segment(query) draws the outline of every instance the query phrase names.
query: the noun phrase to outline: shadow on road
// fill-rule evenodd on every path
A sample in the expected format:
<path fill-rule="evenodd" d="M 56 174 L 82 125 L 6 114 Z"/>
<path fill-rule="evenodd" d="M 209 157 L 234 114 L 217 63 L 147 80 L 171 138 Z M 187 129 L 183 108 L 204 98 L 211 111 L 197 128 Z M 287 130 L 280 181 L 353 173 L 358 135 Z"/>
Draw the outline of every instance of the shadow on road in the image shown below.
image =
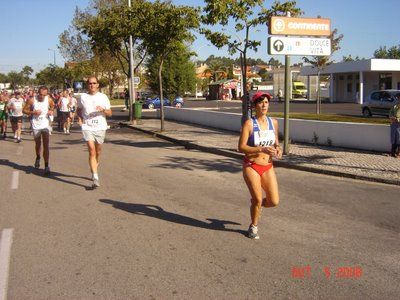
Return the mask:
<path fill-rule="evenodd" d="M 55 144 L 66 145 L 73 145 L 80 144 L 84 145 L 87 143 L 81 138 L 79 139 L 75 139 L 67 140 L 65 139 L 60 142 L 55 142 Z"/>
<path fill-rule="evenodd" d="M 234 232 L 241 234 L 246 235 L 246 231 L 242 230 L 226 228 L 225 225 L 240 225 L 242 224 L 226 220 L 222 220 L 207 218 L 207 222 L 171 212 L 166 211 L 159 206 L 153 205 L 140 204 L 132 203 L 128 203 L 107 199 L 99 199 L 100 202 L 112 205 L 114 208 L 126 211 L 134 214 L 147 216 L 179 224 L 212 230 Z"/>
<path fill-rule="evenodd" d="M 43 177 L 43 169 L 36 169 L 32 166 L 20 165 L 10 161 L 6 159 L 0 159 L 0 165 L 8 166 L 14 169 L 22 171 L 26 173 L 27 174 L 31 174 Z M 50 175 L 44 177 L 58 181 L 69 184 L 78 186 L 86 188 L 89 187 L 69 180 L 64 179 L 61 177 L 74 178 L 83 179 L 91 181 L 91 179 L 87 177 L 85 177 L 70 175 L 59 173 L 60 172 L 51 171 Z"/>
<path fill-rule="evenodd" d="M 219 172 L 237 173 L 242 171 L 242 166 L 237 159 L 229 158 L 221 158 L 217 160 L 201 159 L 190 158 L 182 157 L 177 157 L 167 156 L 162 159 L 166 162 L 152 165 L 152 167 L 158 168 L 175 169 L 181 169 L 193 171 L 201 170 Z"/>

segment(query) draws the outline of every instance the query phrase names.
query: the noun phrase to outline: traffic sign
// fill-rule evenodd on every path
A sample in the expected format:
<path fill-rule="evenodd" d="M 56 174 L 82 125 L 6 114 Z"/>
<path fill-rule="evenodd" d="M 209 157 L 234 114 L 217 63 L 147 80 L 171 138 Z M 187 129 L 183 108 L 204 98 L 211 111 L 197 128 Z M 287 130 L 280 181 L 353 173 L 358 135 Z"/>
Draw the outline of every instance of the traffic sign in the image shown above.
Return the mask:
<path fill-rule="evenodd" d="M 133 77 L 133 81 L 135 85 L 141 84 L 140 83 L 140 77 Z"/>
<path fill-rule="evenodd" d="M 273 55 L 279 54 L 286 55 L 294 55 L 317 56 L 329 56 L 331 53 L 331 43 L 330 39 L 326 38 L 314 38 L 292 37 L 268 37 L 268 54 Z"/>
<path fill-rule="evenodd" d="M 270 18 L 269 34 L 276 35 L 289 35 L 312 36 L 330 36 L 331 32 L 330 25 L 330 19 L 312 18 L 302 18 L 280 17 L 276 16 Z"/>

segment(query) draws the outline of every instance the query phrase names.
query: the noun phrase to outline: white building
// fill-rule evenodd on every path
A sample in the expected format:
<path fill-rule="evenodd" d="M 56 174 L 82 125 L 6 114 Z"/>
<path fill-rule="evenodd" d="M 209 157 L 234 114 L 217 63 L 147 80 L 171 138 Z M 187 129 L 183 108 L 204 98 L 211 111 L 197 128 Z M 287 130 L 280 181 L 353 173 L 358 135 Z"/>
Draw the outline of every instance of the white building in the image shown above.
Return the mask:
<path fill-rule="evenodd" d="M 321 75 L 330 75 L 330 87 L 329 94 L 330 102 L 350 102 L 362 104 L 363 102 L 373 90 L 386 89 L 400 89 L 400 59 L 364 59 L 366 60 L 353 61 L 331 64 L 319 71 Z M 303 66 L 300 71 L 300 75 L 307 76 L 310 83 L 310 78 L 318 75 L 318 69 L 310 66 Z"/>

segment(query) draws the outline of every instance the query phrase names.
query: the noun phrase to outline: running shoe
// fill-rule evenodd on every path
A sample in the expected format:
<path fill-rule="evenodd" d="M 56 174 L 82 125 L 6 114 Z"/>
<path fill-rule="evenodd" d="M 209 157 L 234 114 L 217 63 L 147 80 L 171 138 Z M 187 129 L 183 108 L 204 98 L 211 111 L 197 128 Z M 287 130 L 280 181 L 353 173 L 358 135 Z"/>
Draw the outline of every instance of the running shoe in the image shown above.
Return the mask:
<path fill-rule="evenodd" d="M 21 143 L 21 138 L 17 138 L 17 143 Z"/>
<path fill-rule="evenodd" d="M 100 187 L 100 184 L 99 179 L 93 179 L 93 182 L 92 187 L 95 188 Z"/>
<path fill-rule="evenodd" d="M 258 227 L 253 225 L 250 225 L 248 231 L 248 237 L 251 239 L 259 239 L 258 231 Z"/>
<path fill-rule="evenodd" d="M 46 176 L 50 175 L 50 168 L 49 167 L 45 167 L 44 171 L 44 175 Z"/>
<path fill-rule="evenodd" d="M 34 166 L 37 170 L 40 166 L 40 159 L 36 159 L 34 165 Z"/>

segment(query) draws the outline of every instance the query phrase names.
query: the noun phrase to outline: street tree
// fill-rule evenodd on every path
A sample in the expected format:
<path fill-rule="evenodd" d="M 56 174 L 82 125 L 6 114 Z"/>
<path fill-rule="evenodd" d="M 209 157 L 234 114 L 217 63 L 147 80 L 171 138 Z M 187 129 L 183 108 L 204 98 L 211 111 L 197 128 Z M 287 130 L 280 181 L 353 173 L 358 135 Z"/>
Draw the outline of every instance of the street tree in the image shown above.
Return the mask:
<path fill-rule="evenodd" d="M 7 77 L 10 84 L 10 88 L 14 90 L 18 89 L 24 82 L 24 80 L 23 76 L 21 72 L 12 71 L 7 74 Z"/>
<path fill-rule="evenodd" d="M 34 71 L 32 67 L 28 66 L 24 66 L 21 71 L 20 73 L 21 73 L 23 80 L 23 84 L 29 84 L 30 80 L 30 76 L 32 75 Z"/>
<path fill-rule="evenodd" d="M 193 53 L 189 51 L 188 47 L 181 43 L 181 44 L 175 51 L 170 53 L 165 59 L 164 63 L 164 67 L 162 71 L 162 80 L 163 91 L 171 101 L 175 96 L 182 95 L 186 92 L 192 92 L 195 90 L 196 80 L 196 74 L 195 65 L 191 59 Z M 147 78 L 149 85 L 152 90 L 159 90 L 159 84 L 158 71 L 160 63 L 159 58 L 152 55 L 150 55 L 147 64 L 148 74 Z"/>
<path fill-rule="evenodd" d="M 273 58 L 270 58 L 269 62 L 268 60 L 268 65 L 269 65 L 274 68 L 278 68 L 282 67 L 282 63 L 278 60 Z"/>
<path fill-rule="evenodd" d="M 282 3 L 275 1 L 270 9 L 263 8 L 264 0 L 243 0 L 239 1 L 229 0 L 205 0 L 205 5 L 203 11 L 202 21 L 205 26 L 200 30 L 210 42 L 218 48 L 227 47 L 230 54 L 240 53 L 243 83 L 243 94 L 247 95 L 247 58 L 248 49 L 256 52 L 261 44 L 260 40 L 251 39 L 251 32 L 257 27 L 262 24 L 267 25 L 271 16 L 282 15 L 291 12 L 293 16 L 300 14 L 300 9 L 296 7 L 296 1 L 289 1 Z M 242 122 L 250 116 L 250 110 L 249 101 L 243 101 L 242 112 Z M 216 24 L 225 27 L 230 25 L 231 23 L 237 32 L 232 35 L 215 28 Z"/>
<path fill-rule="evenodd" d="M 342 62 L 357 61 L 362 60 L 358 57 L 360 56 L 356 56 L 354 59 L 351 54 L 347 56 L 343 56 L 342 58 Z"/>
<path fill-rule="evenodd" d="M 396 59 L 400 59 L 400 45 L 396 46 L 393 46 L 389 48 L 385 47 L 387 46 L 382 46 L 374 52 L 374 58 Z"/>
<path fill-rule="evenodd" d="M 147 23 L 147 16 L 149 16 L 153 7 L 152 3 L 142 0 L 135 0 L 130 8 L 124 3 L 110 4 L 99 8 L 96 14 L 85 13 L 85 17 L 79 18 L 76 25 L 79 30 L 88 37 L 92 49 L 98 51 L 98 53 L 108 53 L 119 62 L 122 72 L 128 77 L 130 77 L 131 70 L 129 70 L 129 36 L 132 36 L 133 43 L 135 50 L 135 60 L 134 73 L 144 60 L 147 54 L 147 50 L 143 43 L 143 34 L 153 29 L 148 26 L 142 26 Z"/>
<path fill-rule="evenodd" d="M 93 75 L 100 77 L 105 76 L 104 84 L 108 87 L 108 94 L 112 97 L 112 92 L 116 84 L 120 84 L 124 80 L 121 80 L 122 73 L 118 60 L 107 50 L 100 51 L 96 48 L 92 49 L 91 44 L 87 36 L 82 33 L 79 29 L 79 25 L 87 19 L 91 17 L 91 13 L 98 13 L 100 8 L 109 8 L 118 4 L 118 0 L 94 0 L 83 12 L 77 7 L 71 25 L 59 37 L 59 48 L 62 55 L 66 60 L 70 62 L 66 71 L 66 78 L 68 85 L 72 87 L 74 81 L 81 81 L 86 77 Z"/>
<path fill-rule="evenodd" d="M 88 61 L 92 58 L 93 54 L 90 43 L 87 37 L 85 37 L 79 29 L 78 25 L 81 19 L 84 18 L 84 13 L 77 7 L 75 10 L 74 17 L 70 26 L 59 35 L 59 43 L 58 48 L 61 54 L 66 61 L 77 63 Z"/>
<path fill-rule="evenodd" d="M 41 70 L 37 73 L 36 74 L 36 78 L 35 80 L 36 84 L 41 85 L 48 85 L 51 89 L 54 88 L 61 89 L 65 86 L 66 74 L 65 69 L 58 66 L 52 64 Z"/>
<path fill-rule="evenodd" d="M 144 42 L 148 49 L 150 55 L 159 62 L 158 72 L 159 86 L 159 92 L 161 103 L 161 112 L 160 116 L 161 122 L 161 131 L 164 130 L 163 92 L 163 79 L 162 75 L 163 67 L 166 58 L 177 50 L 184 42 L 191 42 L 194 38 L 192 31 L 199 27 L 199 9 L 188 6 L 178 6 L 168 2 L 155 1 L 153 4 L 153 8 L 147 20 L 147 26 L 153 29 L 144 35 Z"/>
<path fill-rule="evenodd" d="M 6 83 L 10 82 L 8 80 L 8 76 L 6 74 L 2 73 L 0 73 L 0 83 Z"/>
<path fill-rule="evenodd" d="M 226 70 L 229 69 L 229 65 L 224 64 L 222 60 L 217 59 L 213 59 L 215 60 L 211 60 L 207 63 L 207 67 L 203 72 L 205 76 L 210 77 L 211 81 L 214 82 L 227 78 L 227 74 Z"/>

